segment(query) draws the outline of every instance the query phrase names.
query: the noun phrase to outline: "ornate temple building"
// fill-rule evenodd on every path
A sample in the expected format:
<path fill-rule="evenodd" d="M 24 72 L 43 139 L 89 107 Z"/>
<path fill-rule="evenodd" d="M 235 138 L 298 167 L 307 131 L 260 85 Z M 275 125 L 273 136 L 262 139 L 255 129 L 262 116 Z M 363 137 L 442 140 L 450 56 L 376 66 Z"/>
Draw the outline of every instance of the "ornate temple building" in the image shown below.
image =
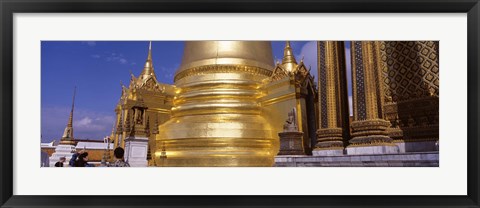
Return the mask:
<path fill-rule="evenodd" d="M 127 147 L 127 157 L 145 158 L 147 166 L 363 166 L 367 164 L 382 166 L 438 166 L 439 112 L 439 76 L 438 41 L 351 41 L 350 58 L 345 52 L 345 43 L 341 41 L 317 41 L 317 79 L 311 75 L 311 69 L 295 57 L 290 42 L 286 42 L 282 61 L 274 64 L 270 41 L 186 41 L 182 63 L 175 73 L 174 85 L 158 83 L 153 66 L 151 43 L 143 70 L 138 77 L 132 75 L 128 87 L 122 85 L 121 98 L 115 109 L 117 119 L 112 137 L 116 146 Z M 353 110 L 351 119 L 349 110 L 346 60 L 351 59 Z M 136 141 L 134 149 L 127 144 L 132 141 Z M 380 155 L 392 155 L 388 161 Z M 145 149 L 140 145 L 142 140 L 146 142 Z"/>
<path fill-rule="evenodd" d="M 294 107 L 296 112 L 295 119 L 298 124 L 298 130 L 304 133 L 302 141 L 305 154 L 310 154 L 315 147 L 316 141 L 316 137 L 318 110 L 318 96 L 315 84 L 314 79 L 310 73 L 310 68 L 306 67 L 302 59 L 298 64 L 289 43 L 287 40 L 284 52 L 284 56 L 281 63 L 276 64 L 269 78 L 263 80 L 263 88 L 265 95 L 260 98 L 261 104 L 272 128 L 274 136 L 279 139 L 278 133 L 283 131 L 283 127 L 289 111 L 290 112 Z"/>
<path fill-rule="evenodd" d="M 125 139 L 131 136 L 139 135 L 148 138 L 148 148 L 145 153 L 148 157 L 150 166 L 154 166 L 154 160 L 151 159 L 151 155 L 157 150 L 155 135 L 158 134 L 158 125 L 163 123 L 170 118 L 170 111 L 173 105 L 174 90 L 174 86 L 157 82 L 156 76 L 153 65 L 151 42 L 150 44 L 147 57 L 142 73 L 136 78 L 132 73 L 128 88 L 121 83 L 121 97 L 115 109 L 116 117 L 116 127 L 111 136 L 113 139 L 116 147 L 121 147 L 125 148 Z M 140 116 L 134 109 L 142 108 L 145 113 Z"/>

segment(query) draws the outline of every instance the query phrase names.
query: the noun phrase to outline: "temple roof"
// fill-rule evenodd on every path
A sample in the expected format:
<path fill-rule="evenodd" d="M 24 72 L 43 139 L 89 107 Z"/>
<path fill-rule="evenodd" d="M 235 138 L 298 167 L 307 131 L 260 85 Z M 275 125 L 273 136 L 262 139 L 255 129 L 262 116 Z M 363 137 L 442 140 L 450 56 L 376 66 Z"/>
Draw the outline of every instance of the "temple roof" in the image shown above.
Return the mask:
<path fill-rule="evenodd" d="M 313 78 L 310 73 L 310 69 L 307 69 L 302 59 L 299 64 L 297 63 L 291 47 L 289 41 L 287 41 L 284 50 L 284 56 L 282 59 L 282 63 L 277 62 L 277 63 L 270 78 L 271 81 L 276 81 L 290 76 L 294 77 L 297 82 L 303 83 L 307 77 Z"/>
<path fill-rule="evenodd" d="M 147 58 L 142 71 L 138 77 L 135 77 L 132 73 L 131 76 L 130 84 L 129 89 L 136 88 L 141 88 L 145 87 L 149 89 L 157 91 L 161 91 L 162 89 L 156 77 L 156 76 L 153 65 L 152 56 L 152 44 L 150 41 L 149 46 Z"/>

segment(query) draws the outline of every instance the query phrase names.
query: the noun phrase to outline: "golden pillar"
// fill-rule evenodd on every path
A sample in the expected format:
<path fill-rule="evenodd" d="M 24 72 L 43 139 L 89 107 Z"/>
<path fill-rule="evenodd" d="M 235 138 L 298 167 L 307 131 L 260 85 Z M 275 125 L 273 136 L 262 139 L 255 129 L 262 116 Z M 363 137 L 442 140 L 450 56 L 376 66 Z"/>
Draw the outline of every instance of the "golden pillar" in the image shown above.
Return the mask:
<path fill-rule="evenodd" d="M 352 138 L 350 144 L 347 148 L 347 154 L 375 154 L 398 153 L 398 147 L 392 141 L 388 134 L 390 123 L 383 118 L 382 105 L 383 107 L 381 73 L 382 63 L 380 59 L 380 42 L 368 41 L 352 41 L 351 47 L 353 91 L 353 98 L 354 120 L 351 125 L 352 129 Z"/>
<path fill-rule="evenodd" d="M 319 105 L 319 128 L 317 131 L 317 143 L 313 154 L 320 156 L 343 155 L 344 144 L 343 139 L 349 137 L 348 120 L 349 116 L 348 107 L 348 100 L 347 93 L 344 45 L 342 41 L 319 41 L 317 44 L 317 57 Z"/>
<path fill-rule="evenodd" d="M 184 53 L 181 65 L 175 75 L 176 94 L 171 112 L 171 119 L 159 127 L 159 133 L 156 138 L 157 142 L 157 149 L 155 154 L 156 164 L 161 164 L 165 166 L 272 166 L 278 149 L 278 140 L 273 139 L 270 125 L 266 120 L 258 100 L 262 95 L 260 88 L 263 80 L 272 74 L 273 60 L 270 42 L 258 41 L 193 41 L 185 43 Z"/>

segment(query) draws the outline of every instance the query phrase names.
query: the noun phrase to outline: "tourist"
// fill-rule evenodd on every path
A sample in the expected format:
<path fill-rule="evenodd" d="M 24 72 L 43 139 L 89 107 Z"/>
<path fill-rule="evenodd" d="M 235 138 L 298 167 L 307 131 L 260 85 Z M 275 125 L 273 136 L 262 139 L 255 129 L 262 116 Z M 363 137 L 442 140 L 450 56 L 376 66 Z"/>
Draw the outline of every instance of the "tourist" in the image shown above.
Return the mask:
<path fill-rule="evenodd" d="M 58 162 L 55 163 L 55 167 L 64 167 L 64 163 L 66 160 L 66 158 L 64 157 L 60 157 Z"/>
<path fill-rule="evenodd" d="M 85 153 L 80 154 L 75 162 L 74 168 L 75 167 L 93 167 L 93 165 L 90 165 L 88 162 L 88 152 L 83 152 Z"/>
<path fill-rule="evenodd" d="M 83 151 L 85 150 L 81 150 L 73 154 L 69 162 L 69 166 L 71 167 L 75 167 L 75 162 L 76 162 L 79 155 L 85 152 Z"/>
<path fill-rule="evenodd" d="M 127 161 L 126 163 L 124 160 L 124 149 L 120 147 L 118 147 L 114 150 L 115 162 L 109 164 L 109 167 L 130 167 L 130 166 Z"/>

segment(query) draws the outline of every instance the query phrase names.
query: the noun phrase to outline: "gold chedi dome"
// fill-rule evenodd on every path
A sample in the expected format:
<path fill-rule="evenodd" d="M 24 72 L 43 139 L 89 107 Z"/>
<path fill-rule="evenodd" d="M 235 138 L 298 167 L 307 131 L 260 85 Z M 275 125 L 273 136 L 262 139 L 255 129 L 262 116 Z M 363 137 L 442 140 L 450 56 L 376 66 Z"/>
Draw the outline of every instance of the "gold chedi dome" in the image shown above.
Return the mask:
<path fill-rule="evenodd" d="M 267 41 L 190 41 L 185 44 L 184 53 L 181 65 L 177 71 L 176 74 L 188 69 L 200 66 L 216 64 L 232 64 L 245 65 L 267 69 L 273 69 L 273 60 L 271 43 Z"/>
<path fill-rule="evenodd" d="M 174 106 L 171 111 L 171 119 L 159 126 L 159 133 L 157 137 L 157 147 L 163 147 L 167 159 L 160 158 L 162 150 L 158 148 L 155 154 L 159 164 L 167 166 L 272 166 L 278 150 L 278 141 L 272 137 L 272 130 L 264 115 L 258 100 L 264 94 L 261 90 L 262 80 L 272 75 L 273 63 L 271 43 L 262 41 L 194 41 L 186 42 L 182 63 L 175 76 L 176 94 L 174 100 Z"/>

